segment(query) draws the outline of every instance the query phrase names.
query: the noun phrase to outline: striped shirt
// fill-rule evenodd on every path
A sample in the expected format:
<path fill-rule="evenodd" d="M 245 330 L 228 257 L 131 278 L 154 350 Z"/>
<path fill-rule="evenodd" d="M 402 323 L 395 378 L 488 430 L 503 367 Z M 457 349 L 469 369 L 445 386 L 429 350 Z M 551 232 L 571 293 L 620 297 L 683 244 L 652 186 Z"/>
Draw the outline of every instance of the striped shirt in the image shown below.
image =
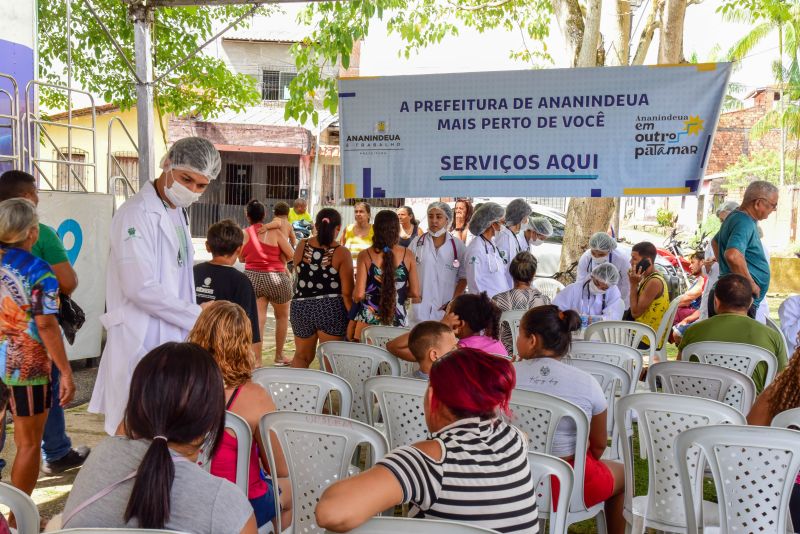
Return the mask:
<path fill-rule="evenodd" d="M 498 294 L 492 297 L 492 301 L 502 312 L 514 310 L 528 310 L 535 307 L 547 305 L 551 303 L 550 299 L 538 290 L 532 287 L 522 289 L 518 287 Z M 514 351 L 512 334 L 504 322 L 500 327 L 500 338 L 508 353 L 513 355 Z"/>
<path fill-rule="evenodd" d="M 527 458 L 527 442 L 519 430 L 498 419 L 482 420 L 476 417 L 457 421 L 434 434 L 432 438 L 440 443 L 443 453 L 441 461 L 434 460 L 413 446 L 404 446 L 396 449 L 377 462 L 392 472 L 403 489 L 403 504 L 411 503 L 410 517 L 438 519 L 466 522 L 501 532 L 522 532 L 535 534 L 539 531 L 534 483 Z"/>

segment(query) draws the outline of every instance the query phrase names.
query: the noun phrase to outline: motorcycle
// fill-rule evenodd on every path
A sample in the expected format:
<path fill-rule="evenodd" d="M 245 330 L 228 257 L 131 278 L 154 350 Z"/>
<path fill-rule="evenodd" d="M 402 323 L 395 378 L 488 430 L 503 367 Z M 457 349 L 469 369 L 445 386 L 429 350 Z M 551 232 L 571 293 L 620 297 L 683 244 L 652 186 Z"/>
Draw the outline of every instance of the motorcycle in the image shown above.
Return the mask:
<path fill-rule="evenodd" d="M 298 240 L 305 239 L 309 238 L 312 233 L 313 224 L 308 221 L 304 220 L 299 220 L 292 224 L 293 229 L 295 236 Z"/>

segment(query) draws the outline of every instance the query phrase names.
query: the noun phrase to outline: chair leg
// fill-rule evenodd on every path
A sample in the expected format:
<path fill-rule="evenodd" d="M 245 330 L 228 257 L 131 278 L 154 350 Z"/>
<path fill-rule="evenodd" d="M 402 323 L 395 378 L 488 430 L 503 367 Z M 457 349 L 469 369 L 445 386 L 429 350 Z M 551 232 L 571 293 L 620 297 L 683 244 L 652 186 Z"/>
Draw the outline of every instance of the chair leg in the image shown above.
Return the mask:
<path fill-rule="evenodd" d="M 596 521 L 597 531 L 598 534 L 608 534 L 607 526 L 606 522 L 605 513 L 602 509 L 595 518 Z"/>

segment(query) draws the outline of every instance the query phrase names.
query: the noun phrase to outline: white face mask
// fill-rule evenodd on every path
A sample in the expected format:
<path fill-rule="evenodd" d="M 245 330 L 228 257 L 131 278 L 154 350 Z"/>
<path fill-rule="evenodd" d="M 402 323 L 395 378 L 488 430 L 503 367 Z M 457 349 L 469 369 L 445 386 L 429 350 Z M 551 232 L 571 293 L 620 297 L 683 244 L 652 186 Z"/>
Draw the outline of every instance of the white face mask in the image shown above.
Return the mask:
<path fill-rule="evenodd" d="M 436 238 L 440 237 L 446 233 L 447 229 L 443 227 L 437 231 L 431 231 L 430 233 L 432 237 Z"/>
<path fill-rule="evenodd" d="M 592 279 L 589 283 L 588 288 L 590 293 L 596 295 L 601 295 L 605 294 L 607 290 L 602 289 L 597 286 L 593 280 Z"/>
<path fill-rule="evenodd" d="M 532 246 L 538 246 L 542 244 L 544 242 L 540 239 L 533 239 L 529 240 L 529 245 Z"/>
<path fill-rule="evenodd" d="M 170 172 L 173 182 L 171 186 L 165 188 L 165 194 L 172 204 L 178 207 L 187 208 L 200 199 L 202 193 L 195 193 L 182 184 L 176 181 L 172 172 Z"/>
<path fill-rule="evenodd" d="M 597 257 L 592 256 L 592 261 L 594 265 L 598 265 L 607 263 L 609 260 L 609 256 L 605 255 L 607 256 Z"/>

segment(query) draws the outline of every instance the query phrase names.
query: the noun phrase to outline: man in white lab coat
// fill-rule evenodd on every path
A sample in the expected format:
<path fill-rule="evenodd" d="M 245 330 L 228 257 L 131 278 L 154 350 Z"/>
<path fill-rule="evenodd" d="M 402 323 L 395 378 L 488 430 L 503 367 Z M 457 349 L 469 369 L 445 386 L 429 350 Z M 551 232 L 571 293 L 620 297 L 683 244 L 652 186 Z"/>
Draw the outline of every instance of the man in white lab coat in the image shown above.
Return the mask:
<path fill-rule="evenodd" d="M 157 180 L 148 184 L 121 206 L 112 220 L 110 256 L 107 269 L 106 292 L 106 313 L 100 319 L 107 331 L 107 339 L 90 405 L 89 412 L 105 414 L 105 431 L 112 436 L 119 429 L 127 402 L 130 380 L 134 369 L 143 356 L 156 347 L 168 341 L 183 341 L 202 309 L 196 304 L 193 274 L 193 251 L 186 209 L 202 195 L 210 182 L 219 174 L 221 163 L 219 153 L 209 141 L 195 137 L 178 140 L 170 149 L 161 164 L 162 173 Z"/>

